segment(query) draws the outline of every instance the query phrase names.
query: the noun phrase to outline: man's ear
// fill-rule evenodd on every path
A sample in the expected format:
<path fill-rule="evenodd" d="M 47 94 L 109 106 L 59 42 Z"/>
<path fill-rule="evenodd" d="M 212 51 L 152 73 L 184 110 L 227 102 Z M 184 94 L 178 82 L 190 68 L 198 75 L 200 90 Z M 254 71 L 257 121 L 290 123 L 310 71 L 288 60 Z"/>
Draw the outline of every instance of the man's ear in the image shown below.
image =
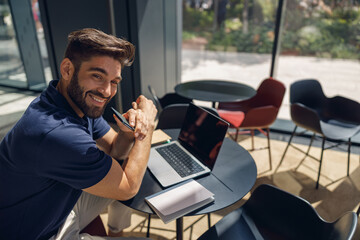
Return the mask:
<path fill-rule="evenodd" d="M 74 66 L 70 59 L 68 58 L 64 58 L 61 63 L 60 66 L 60 74 L 61 72 L 62 79 L 67 80 L 71 80 L 72 77 L 75 70 Z"/>

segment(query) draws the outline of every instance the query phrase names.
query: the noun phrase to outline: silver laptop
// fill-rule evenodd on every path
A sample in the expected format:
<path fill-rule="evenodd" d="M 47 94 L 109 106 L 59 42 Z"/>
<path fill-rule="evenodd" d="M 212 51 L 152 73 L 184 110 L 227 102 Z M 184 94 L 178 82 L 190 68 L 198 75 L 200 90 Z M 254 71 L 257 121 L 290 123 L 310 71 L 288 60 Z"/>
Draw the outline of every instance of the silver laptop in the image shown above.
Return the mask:
<path fill-rule="evenodd" d="M 178 140 L 159 146 L 153 147 L 150 152 L 150 156 L 148 164 L 148 168 L 162 186 L 167 187 L 183 181 L 209 173 L 213 168 L 228 128 L 229 124 L 220 118 L 200 107 L 190 103 L 179 135 Z"/>

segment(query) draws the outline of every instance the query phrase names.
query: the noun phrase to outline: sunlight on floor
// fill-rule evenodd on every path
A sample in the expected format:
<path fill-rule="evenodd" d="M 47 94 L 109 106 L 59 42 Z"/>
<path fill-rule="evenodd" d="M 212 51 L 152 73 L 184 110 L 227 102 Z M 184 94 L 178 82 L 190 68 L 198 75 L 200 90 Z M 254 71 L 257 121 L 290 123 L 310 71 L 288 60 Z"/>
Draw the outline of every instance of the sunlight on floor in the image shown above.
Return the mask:
<path fill-rule="evenodd" d="M 346 178 L 347 153 L 331 150 L 327 150 L 324 155 L 323 166 L 320 179 L 320 186 L 318 190 L 315 189 L 318 167 L 318 162 L 311 159 L 306 159 L 299 167 L 299 164 L 303 158 L 303 154 L 294 149 L 289 149 L 283 162 L 278 171 L 274 175 L 274 170 L 279 163 L 282 155 L 287 143 L 282 141 L 271 140 L 271 144 L 273 171 L 269 171 L 268 150 L 250 151 L 256 163 L 258 170 L 258 178 L 253 189 L 263 183 L 275 185 L 285 190 L 303 198 L 310 202 L 319 214 L 324 220 L 333 221 L 347 211 L 356 211 L 360 200 L 360 172 L 359 155 L 355 154 L 351 154 L 350 178 Z M 196 239 L 208 229 L 207 215 L 184 217 L 184 239 Z M 158 217 L 153 216 L 151 220 L 150 237 L 157 240 L 171 239 L 175 239 L 175 221 L 165 225 Z M 131 227 L 125 230 L 125 235 L 142 237 L 146 236 L 147 226 L 147 215 L 136 211 L 133 215 Z M 217 222 L 225 215 L 234 209 L 239 207 L 250 197 L 251 193 L 248 193 L 243 199 L 232 206 L 220 211 L 211 214 L 211 224 L 213 225 Z M 246 149 L 251 148 L 251 140 L 249 136 L 245 136 L 240 135 L 238 143 Z M 266 139 L 261 137 L 255 137 L 255 147 L 261 147 L 267 144 Z M 315 156 L 319 156 L 321 149 L 313 147 L 311 153 Z M 107 212 L 101 216 L 105 225 L 107 221 Z M 297 143 L 298 147 L 305 149 L 308 147 Z"/>

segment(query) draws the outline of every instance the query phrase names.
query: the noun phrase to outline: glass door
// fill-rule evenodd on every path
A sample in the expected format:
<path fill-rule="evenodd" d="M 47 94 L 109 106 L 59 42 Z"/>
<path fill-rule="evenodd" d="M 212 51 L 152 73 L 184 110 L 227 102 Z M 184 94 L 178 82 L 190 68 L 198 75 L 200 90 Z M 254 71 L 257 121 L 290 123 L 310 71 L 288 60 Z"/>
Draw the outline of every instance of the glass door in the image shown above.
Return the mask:
<path fill-rule="evenodd" d="M 36 20 L 34 16 L 38 18 L 38 15 L 34 15 L 32 7 L 35 1 L 23 0 L 0 0 L 0 84 L 6 86 L 40 91 L 46 87 L 46 82 L 43 64 L 42 55 L 40 49 L 37 35 Z"/>
<path fill-rule="evenodd" d="M 22 62 L 19 49 L 11 13 L 9 5 L 7 0 L 1 0 L 0 3 L 0 84 L 2 85 L 19 87 L 23 88 L 27 88 L 26 76 L 25 74 L 23 62 Z"/>

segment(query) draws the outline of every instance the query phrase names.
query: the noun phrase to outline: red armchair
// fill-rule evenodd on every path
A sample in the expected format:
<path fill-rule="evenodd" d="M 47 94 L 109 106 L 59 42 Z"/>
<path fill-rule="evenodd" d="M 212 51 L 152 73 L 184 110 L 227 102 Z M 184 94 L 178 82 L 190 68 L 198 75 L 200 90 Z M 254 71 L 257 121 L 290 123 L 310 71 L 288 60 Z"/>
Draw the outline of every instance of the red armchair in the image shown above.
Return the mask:
<path fill-rule="evenodd" d="M 254 130 L 257 129 L 266 136 L 268 140 L 268 144 L 267 148 L 269 152 L 269 158 L 270 170 L 272 169 L 269 130 L 269 126 L 275 121 L 285 93 L 285 88 L 284 84 L 270 77 L 264 80 L 257 89 L 256 95 L 249 99 L 238 102 L 233 102 L 219 103 L 218 108 L 218 112 L 220 116 L 231 124 L 230 128 L 236 128 L 235 142 L 237 138 L 240 129 L 249 129 L 252 137 L 252 150 L 254 150 Z M 266 132 L 262 130 L 266 128 Z"/>

